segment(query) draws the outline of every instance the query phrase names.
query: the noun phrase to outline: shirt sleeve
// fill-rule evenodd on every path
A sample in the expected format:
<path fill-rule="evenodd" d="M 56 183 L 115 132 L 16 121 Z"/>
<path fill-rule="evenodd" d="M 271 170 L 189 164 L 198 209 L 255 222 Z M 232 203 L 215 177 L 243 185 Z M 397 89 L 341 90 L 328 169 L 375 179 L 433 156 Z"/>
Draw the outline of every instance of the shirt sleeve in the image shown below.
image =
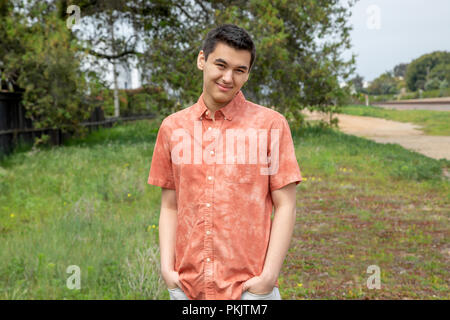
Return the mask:
<path fill-rule="evenodd" d="M 270 141 L 268 148 L 269 152 L 269 186 L 271 191 L 281 188 L 293 182 L 297 185 L 303 180 L 301 174 L 297 159 L 296 158 L 294 145 L 289 125 L 284 116 L 280 114 L 282 116 L 274 122 L 271 129 L 269 141 Z"/>
<path fill-rule="evenodd" d="M 164 119 L 159 129 L 153 153 L 149 175 L 148 180 L 148 184 L 166 188 L 171 189 L 175 189 L 174 174 L 173 176 L 172 166 L 170 144 L 169 137 L 167 133 L 167 125 Z"/>

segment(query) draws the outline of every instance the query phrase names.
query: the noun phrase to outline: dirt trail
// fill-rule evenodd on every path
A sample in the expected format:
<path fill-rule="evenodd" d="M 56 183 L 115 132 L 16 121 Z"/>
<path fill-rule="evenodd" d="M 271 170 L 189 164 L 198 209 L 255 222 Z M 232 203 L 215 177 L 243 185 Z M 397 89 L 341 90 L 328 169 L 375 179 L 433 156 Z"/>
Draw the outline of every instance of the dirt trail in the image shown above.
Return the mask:
<path fill-rule="evenodd" d="M 363 137 L 373 140 L 380 143 L 396 143 L 407 149 L 421 153 L 429 157 L 437 159 L 445 158 L 450 161 L 450 136 L 432 136 L 424 135 L 421 130 L 421 126 L 410 123 L 406 123 L 372 117 L 358 116 L 338 114 L 339 124 L 340 130 L 345 133 Z M 328 120 L 329 116 L 315 112 L 304 111 L 308 120 L 320 120 L 318 119 Z"/>

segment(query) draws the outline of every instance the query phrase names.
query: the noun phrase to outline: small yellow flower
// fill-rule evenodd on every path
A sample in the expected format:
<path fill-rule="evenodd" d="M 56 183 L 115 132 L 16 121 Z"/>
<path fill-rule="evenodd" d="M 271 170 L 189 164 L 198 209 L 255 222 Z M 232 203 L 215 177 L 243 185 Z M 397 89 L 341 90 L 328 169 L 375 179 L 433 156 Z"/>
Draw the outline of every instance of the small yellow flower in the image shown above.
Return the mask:
<path fill-rule="evenodd" d="M 152 228 L 155 229 L 157 227 L 154 225 L 152 225 Z"/>
<path fill-rule="evenodd" d="M 130 165 L 127 163 L 123 166 L 128 167 Z"/>
<path fill-rule="evenodd" d="M 306 177 L 302 178 L 305 180 L 303 181 L 307 181 L 307 178 Z"/>
<path fill-rule="evenodd" d="M 64 202 L 64 206 L 68 205 L 66 204 L 68 203 Z"/>
<path fill-rule="evenodd" d="M 346 172 L 347 171 L 346 168 L 343 168 L 343 171 Z"/>
<path fill-rule="evenodd" d="M 10 215 L 10 218 L 14 218 L 15 216 L 14 212 L 13 214 L 12 212 Z"/>
<path fill-rule="evenodd" d="M 132 194 L 128 193 L 128 197 L 131 197 L 131 195 Z"/>
<path fill-rule="evenodd" d="M 298 287 L 302 287 L 304 285 L 302 283 L 298 283 L 297 285 Z"/>
<path fill-rule="evenodd" d="M 312 181 L 315 181 L 315 177 L 312 177 Z"/>
<path fill-rule="evenodd" d="M 351 254 L 350 253 L 349 258 L 354 258 L 354 256 L 355 255 Z"/>
<path fill-rule="evenodd" d="M 322 180 L 319 176 L 318 181 L 322 181 Z"/>

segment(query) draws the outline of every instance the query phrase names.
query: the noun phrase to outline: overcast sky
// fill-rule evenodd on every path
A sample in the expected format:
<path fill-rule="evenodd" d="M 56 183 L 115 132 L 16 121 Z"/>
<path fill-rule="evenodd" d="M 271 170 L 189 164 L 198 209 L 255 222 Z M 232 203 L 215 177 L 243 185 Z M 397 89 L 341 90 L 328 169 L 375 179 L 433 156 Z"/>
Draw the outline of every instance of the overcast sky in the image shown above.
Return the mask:
<path fill-rule="evenodd" d="M 351 51 L 356 54 L 356 72 L 362 76 L 365 81 L 371 81 L 386 71 L 391 70 L 399 63 L 408 63 L 421 55 L 435 51 L 450 51 L 450 0 L 360 0 L 352 9 L 351 23 L 353 27 L 351 34 L 351 39 L 353 47 Z"/>

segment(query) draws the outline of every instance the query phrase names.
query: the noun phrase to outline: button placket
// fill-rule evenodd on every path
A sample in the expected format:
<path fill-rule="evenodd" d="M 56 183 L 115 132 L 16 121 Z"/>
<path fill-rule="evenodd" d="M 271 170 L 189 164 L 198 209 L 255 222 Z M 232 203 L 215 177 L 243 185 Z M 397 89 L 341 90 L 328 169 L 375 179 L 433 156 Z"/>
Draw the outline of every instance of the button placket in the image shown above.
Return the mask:
<path fill-rule="evenodd" d="M 207 190 L 208 199 L 205 204 L 206 208 L 205 213 L 205 223 L 204 246 L 204 261 L 205 265 L 204 269 L 205 289 L 205 294 L 207 299 L 215 299 L 214 282 L 214 263 L 213 231 L 213 225 L 214 193 L 216 162 L 214 161 L 212 165 L 208 165 L 207 167 L 211 167 L 211 171 L 206 173 L 207 184 L 211 186 Z M 205 123 L 204 127 L 208 126 L 207 130 L 211 130 L 215 128 L 221 129 L 224 119 L 218 119 L 217 121 L 213 121 L 213 125 L 209 126 Z M 210 150 L 210 155 L 215 156 L 216 154 L 216 150 Z M 207 120 L 212 120 L 208 117 L 206 117 Z"/>

